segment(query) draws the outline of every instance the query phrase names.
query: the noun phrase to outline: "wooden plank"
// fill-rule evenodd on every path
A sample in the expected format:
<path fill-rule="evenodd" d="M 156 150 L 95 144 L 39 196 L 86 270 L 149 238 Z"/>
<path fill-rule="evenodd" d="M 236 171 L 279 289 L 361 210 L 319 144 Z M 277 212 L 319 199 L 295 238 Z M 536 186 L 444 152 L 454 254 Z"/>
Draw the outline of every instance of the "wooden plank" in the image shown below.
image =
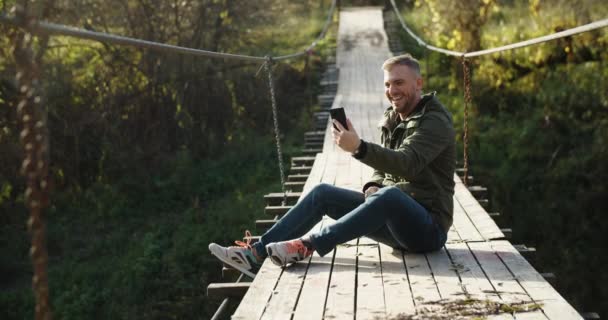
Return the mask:
<path fill-rule="evenodd" d="M 284 268 L 280 278 L 267 305 L 262 319 L 274 319 L 281 320 L 290 318 L 296 306 L 304 280 L 306 276 L 310 259 L 296 263 Z M 318 230 L 320 226 L 311 230 Z"/>
<path fill-rule="evenodd" d="M 356 318 L 363 319 L 386 318 L 386 311 L 384 297 L 384 290 L 379 248 L 377 242 L 365 237 L 361 237 L 358 244 L 357 265 Z"/>
<path fill-rule="evenodd" d="M 355 313 L 354 305 L 355 299 L 355 284 L 356 266 L 357 240 L 352 240 L 335 248 L 335 252 L 332 272 L 329 286 L 324 315 L 324 319 L 334 319 L 332 320 L 346 319 L 353 320 Z"/>
<path fill-rule="evenodd" d="M 295 166 L 290 168 L 290 173 L 295 174 L 307 174 L 311 171 L 312 167 L 313 166 Z"/>
<path fill-rule="evenodd" d="M 290 192 L 300 192 L 302 189 L 305 183 L 304 181 L 295 182 L 291 181 L 286 181 L 285 184 L 285 188 Z"/>
<path fill-rule="evenodd" d="M 266 202 L 268 206 L 276 206 L 281 205 L 281 204 L 284 199 L 284 194 L 281 192 L 277 193 L 271 193 L 263 196 Z M 295 203 L 299 198 L 301 194 L 300 192 L 287 192 L 287 205 L 290 205 Z"/>
<path fill-rule="evenodd" d="M 334 184 L 336 176 L 337 170 L 337 163 L 336 159 L 337 157 L 337 153 L 332 152 L 327 155 L 327 161 L 324 173 L 321 182 L 330 184 Z"/>
<path fill-rule="evenodd" d="M 443 300 L 453 301 L 456 300 L 461 300 L 466 298 L 466 294 L 462 287 L 457 273 L 444 247 L 440 250 L 426 254 L 427 259 L 441 298 Z"/>
<path fill-rule="evenodd" d="M 410 283 L 412 293 L 417 312 L 428 309 L 428 306 L 424 304 L 440 300 L 441 298 L 431 271 L 426 258 L 425 255 L 406 252 L 404 254 L 404 258 Z"/>
<path fill-rule="evenodd" d="M 284 214 L 292 208 L 294 206 L 266 206 L 265 208 L 265 212 L 266 214 L 271 216 L 282 215 Z"/>
<path fill-rule="evenodd" d="M 542 310 L 549 319 L 582 319 L 579 313 L 571 306 L 566 301 L 525 259 L 517 251 L 508 241 L 494 241 L 489 244 L 496 252 L 500 258 L 531 298 L 542 304 Z"/>
<path fill-rule="evenodd" d="M 248 319 L 256 320 L 260 319 L 263 313 L 267 303 L 272 295 L 275 286 L 280 276 L 282 270 L 271 262 L 270 259 L 266 259 L 261 268 L 256 275 L 249 289 L 243 298 L 242 303 L 240 303 L 232 317 L 233 320 L 250 320 Z"/>
<path fill-rule="evenodd" d="M 455 185 L 455 198 L 481 235 L 486 240 L 488 240 L 504 238 L 505 236 L 495 222 L 464 185 L 456 174 L 454 177 Z"/>
<path fill-rule="evenodd" d="M 506 303 L 529 303 L 534 302 L 532 299 L 520 285 L 499 258 L 497 254 L 488 242 L 473 242 L 468 244 L 469 249 L 471 250 L 492 286 L 493 290 L 490 292 L 497 295 Z M 515 315 L 516 319 L 546 319 L 545 315 L 540 311 L 536 311 L 518 314 Z"/>
<path fill-rule="evenodd" d="M 300 304 L 301 290 L 304 288 L 305 280 L 308 274 L 311 258 L 305 262 L 303 261 L 292 265 L 284 269 L 280 279 L 266 308 L 263 317 L 265 319 L 289 319 L 296 308 Z M 311 191 L 320 181 L 327 163 L 325 155 L 321 154 L 317 154 L 309 178 L 306 183 L 305 190 L 301 193 L 304 195 Z M 323 224 L 326 220 L 324 219 L 308 232 L 307 234 L 320 230 Z M 302 301 L 306 304 L 307 301 L 305 297 Z M 322 312 L 322 306 L 317 309 Z M 304 293 L 309 294 L 308 290 Z M 298 202 L 303 198 L 301 196 Z"/>
<path fill-rule="evenodd" d="M 395 250 L 385 244 L 379 243 L 380 249 L 383 285 L 386 313 L 388 318 L 392 318 L 398 315 L 402 315 L 406 317 L 415 315 L 415 306 L 403 258 L 403 252 L 399 250 Z"/>
<path fill-rule="evenodd" d="M 500 303 L 504 302 L 494 290 L 490 282 L 485 275 L 466 243 L 453 243 L 446 245 L 446 249 L 452 260 L 452 266 L 458 274 L 460 278 L 460 284 L 466 293 L 466 298 L 471 299 L 496 302 Z M 515 319 L 511 314 L 502 314 L 498 315 L 486 315 L 485 317 L 492 319 Z"/>
<path fill-rule="evenodd" d="M 207 296 L 211 296 L 215 298 L 224 298 L 226 297 L 241 298 L 245 295 L 250 286 L 251 283 L 247 282 L 239 282 L 235 283 L 213 283 L 208 285 L 207 290 Z"/>
<path fill-rule="evenodd" d="M 282 298 L 289 299 L 298 296 L 288 294 L 298 288 L 297 275 L 294 279 L 294 275 L 301 271 L 301 266 L 297 266 L 295 270 L 288 273 L 284 279 L 281 277 L 282 269 L 276 266 L 267 258 L 262 267 L 256 276 L 252 284 L 252 289 L 245 296 L 231 319 L 260 319 L 266 308 L 267 303 L 273 299 L 275 285 L 281 284 L 280 290 L 285 292 L 280 299 L 275 299 L 270 306 L 279 306 L 282 308 L 272 308 L 268 309 L 269 315 L 273 317 L 276 315 L 280 318 L 281 312 L 285 311 L 285 305 L 290 305 L 289 300 L 281 305 Z M 305 189 L 301 194 L 307 193 L 321 178 L 324 169 L 325 163 L 323 155 L 317 155 L 311 173 L 312 179 L 305 185 Z M 286 210 L 291 207 L 283 207 L 279 210 Z M 292 301 L 291 307 L 295 306 L 295 301 Z"/>
<path fill-rule="evenodd" d="M 335 165 L 336 175 L 335 185 L 339 187 L 347 187 L 350 183 L 350 174 L 349 170 L 350 164 L 350 160 L 346 155 L 346 153 L 340 150 L 334 153 L 338 156 L 336 156 L 336 161 Z"/>
<path fill-rule="evenodd" d="M 454 197 L 453 201 L 454 205 L 453 218 L 453 228 L 455 228 L 459 235 L 462 240 L 467 241 L 482 241 L 484 240 L 483 236 L 479 233 L 458 202 Z"/>
<path fill-rule="evenodd" d="M 294 312 L 294 320 L 307 319 L 322 319 L 325 307 L 325 303 L 327 296 L 328 288 L 334 256 L 334 250 L 321 258 L 316 251 L 311 258 L 306 276 L 300 295 L 298 303 Z M 322 222 L 324 226 L 332 223 L 330 218 L 324 218 Z"/>
<path fill-rule="evenodd" d="M 309 177 L 306 181 L 302 191 L 301 199 L 313 189 L 313 188 L 320 183 L 324 173 L 327 162 L 326 154 L 321 153 L 317 154 L 310 173 Z"/>

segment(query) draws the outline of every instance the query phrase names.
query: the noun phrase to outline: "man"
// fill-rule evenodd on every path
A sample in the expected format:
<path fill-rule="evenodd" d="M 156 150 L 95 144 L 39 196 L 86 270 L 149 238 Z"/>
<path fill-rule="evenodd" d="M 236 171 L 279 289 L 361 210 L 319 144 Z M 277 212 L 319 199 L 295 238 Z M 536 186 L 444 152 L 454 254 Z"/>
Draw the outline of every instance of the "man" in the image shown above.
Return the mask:
<path fill-rule="evenodd" d="M 408 54 L 387 59 L 383 64 L 385 88 L 385 94 L 392 105 L 385 111 L 381 126 L 381 146 L 360 139 L 351 122 L 347 121 L 349 131 L 334 120 L 337 129 L 332 130 L 335 143 L 343 150 L 351 153 L 357 159 L 375 169 L 373 176 L 363 187 L 362 193 L 325 184 L 318 185 L 287 213 L 253 245 L 237 241 L 238 246 L 223 247 L 211 242 L 208 249 L 219 259 L 252 277 L 267 255 L 276 264 L 282 266 L 307 258 L 315 251 L 322 256 L 330 252 L 337 245 L 362 236 L 366 236 L 396 248 L 417 252 L 426 252 L 440 249 L 447 241 L 447 233 L 452 223 L 455 161 L 455 136 L 451 114 L 435 97 L 435 93 L 422 95 L 423 82 L 418 61 Z M 336 220 L 334 224 L 324 227 L 320 230 L 306 235 L 321 219 L 324 213 Z"/>

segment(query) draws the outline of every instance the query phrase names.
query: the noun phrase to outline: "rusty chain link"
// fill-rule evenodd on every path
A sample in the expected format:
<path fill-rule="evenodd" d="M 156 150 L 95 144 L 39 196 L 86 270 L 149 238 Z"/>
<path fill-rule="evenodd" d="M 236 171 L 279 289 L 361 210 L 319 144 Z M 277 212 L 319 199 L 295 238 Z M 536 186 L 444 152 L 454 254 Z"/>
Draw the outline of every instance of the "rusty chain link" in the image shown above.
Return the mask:
<path fill-rule="evenodd" d="M 463 182 L 466 187 L 468 184 L 468 121 L 468 107 L 471 103 L 471 89 L 470 70 L 469 61 L 463 55 L 462 59 L 462 63 L 464 80 L 465 89 L 464 87 L 464 124 L 463 147 L 463 151 L 464 173 Z"/>
<path fill-rule="evenodd" d="M 267 61 L 263 65 L 268 76 L 268 86 L 269 84 L 272 111 L 277 153 L 279 169 L 280 169 L 280 175 L 283 194 L 283 199 L 282 204 L 283 206 L 287 205 L 287 192 L 285 182 L 285 177 L 284 168 L 281 145 L 280 140 L 280 134 L 278 120 L 278 114 L 277 105 L 276 101 L 275 94 L 274 82 L 272 72 L 273 59 L 270 57 L 266 57 Z"/>
<path fill-rule="evenodd" d="M 22 22 L 22 29 L 16 29 L 11 33 L 12 43 L 12 50 L 16 65 L 17 73 L 16 77 L 20 98 L 17 109 L 18 124 L 21 128 L 20 139 L 24 154 L 24 159 L 21 166 L 21 174 L 26 178 L 25 205 L 30 211 L 30 216 L 27 222 L 28 229 L 31 236 L 30 256 L 33 264 L 33 273 L 32 284 L 36 302 L 35 313 L 35 320 L 47 320 L 51 319 L 47 270 L 48 254 L 46 246 L 46 227 L 44 213 L 44 208 L 49 205 L 48 156 L 49 152 L 48 131 L 46 124 L 46 115 L 41 103 L 39 74 L 40 76 L 40 68 L 32 47 L 34 39 L 31 33 L 27 31 L 36 19 L 28 14 L 23 6 L 15 6 L 16 17 Z M 41 47 L 46 46 L 41 42 Z"/>

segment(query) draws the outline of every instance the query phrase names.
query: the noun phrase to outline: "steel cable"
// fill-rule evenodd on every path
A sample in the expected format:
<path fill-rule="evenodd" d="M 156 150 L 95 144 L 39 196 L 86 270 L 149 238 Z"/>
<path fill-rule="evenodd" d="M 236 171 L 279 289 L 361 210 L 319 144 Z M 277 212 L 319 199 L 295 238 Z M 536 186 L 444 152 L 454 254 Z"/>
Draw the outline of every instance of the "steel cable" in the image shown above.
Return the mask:
<path fill-rule="evenodd" d="M 604 19 L 552 34 L 539 37 L 515 43 L 493 48 L 470 52 L 462 52 L 450 50 L 430 45 L 425 42 L 408 27 L 402 17 L 396 5 L 394 0 L 390 0 L 395 13 L 400 21 L 402 27 L 410 36 L 416 40 L 419 45 L 433 51 L 439 52 L 448 55 L 462 57 L 475 57 L 523 47 L 550 41 L 557 39 L 606 27 L 608 26 L 608 19 Z"/>
<path fill-rule="evenodd" d="M 234 59 L 239 60 L 257 62 L 266 62 L 266 57 L 226 53 L 197 49 L 161 43 L 123 36 L 88 30 L 73 27 L 59 24 L 38 21 L 33 23 L 28 26 L 28 31 L 35 34 L 54 35 L 60 35 L 92 40 L 121 45 L 126 45 L 153 50 L 201 56 L 212 58 Z M 337 0 L 333 0 L 324 26 L 320 34 L 305 50 L 290 54 L 273 57 L 274 61 L 286 60 L 303 56 L 318 45 L 319 41 L 324 38 L 333 18 Z M 0 17 L 0 22 L 18 27 L 24 26 L 18 17 L 9 17 L 3 14 Z"/>

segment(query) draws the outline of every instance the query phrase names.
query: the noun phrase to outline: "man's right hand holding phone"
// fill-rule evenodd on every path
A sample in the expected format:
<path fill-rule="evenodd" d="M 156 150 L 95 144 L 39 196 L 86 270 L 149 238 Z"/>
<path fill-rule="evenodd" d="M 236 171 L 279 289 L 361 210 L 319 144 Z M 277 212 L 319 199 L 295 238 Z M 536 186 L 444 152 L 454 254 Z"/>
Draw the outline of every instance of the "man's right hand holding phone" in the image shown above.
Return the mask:
<path fill-rule="evenodd" d="M 354 153 L 362 142 L 349 119 L 347 119 L 347 124 L 350 130 L 345 128 L 336 120 L 331 120 L 335 126 L 332 130 L 332 133 L 334 141 L 342 150 L 352 153 Z"/>

